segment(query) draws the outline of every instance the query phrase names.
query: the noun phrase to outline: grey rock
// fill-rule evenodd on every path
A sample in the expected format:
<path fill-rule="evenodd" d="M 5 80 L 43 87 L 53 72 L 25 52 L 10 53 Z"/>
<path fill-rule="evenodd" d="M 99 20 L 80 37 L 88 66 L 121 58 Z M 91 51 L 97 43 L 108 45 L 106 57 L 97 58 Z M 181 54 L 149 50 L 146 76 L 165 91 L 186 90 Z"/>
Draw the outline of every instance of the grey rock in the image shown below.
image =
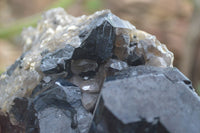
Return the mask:
<path fill-rule="evenodd" d="M 13 70 L 14 72 L 17 67 L 21 68 L 23 66 L 20 66 L 24 57 L 26 53 L 25 53 L 23 54 L 22 54 L 20 58 L 15 61 L 15 63 L 10 66 L 7 71 L 6 70 L 7 75 L 11 76 L 13 72 Z"/>
<path fill-rule="evenodd" d="M 124 69 L 120 72 L 116 72 L 114 76 L 107 77 L 107 81 L 111 80 L 120 79 L 131 77 L 134 77 L 140 75 L 146 74 L 150 74 L 157 75 L 162 73 L 167 78 L 174 83 L 183 84 L 185 84 L 189 89 L 194 90 L 194 88 L 192 86 L 192 82 L 182 73 L 176 68 L 174 67 L 168 67 L 164 69 L 159 67 L 155 67 L 142 65 L 142 66 L 135 67 L 131 67 Z"/>
<path fill-rule="evenodd" d="M 200 99 L 197 95 L 193 90 L 189 89 L 188 85 L 184 83 L 185 80 L 189 81 L 181 72 L 174 68 L 162 68 L 143 66 L 136 67 L 131 67 L 124 71 L 120 72 L 116 74 L 116 78 L 108 81 L 104 84 L 102 90 L 101 95 L 96 107 L 93 122 L 89 132 L 104 133 L 117 133 L 121 132 L 126 133 L 139 133 L 143 132 L 150 133 L 158 132 L 161 133 L 165 132 L 176 133 L 199 133 L 200 129 Z"/>
<path fill-rule="evenodd" d="M 56 50 L 55 52 L 46 54 L 43 58 L 41 62 L 41 64 L 40 68 L 43 73 L 48 74 L 58 73 L 63 71 L 65 70 L 70 71 L 68 70 L 70 65 L 70 60 L 72 57 L 73 51 L 74 53 L 74 48 L 72 46 L 68 45 L 66 45 L 65 48 Z"/>
<path fill-rule="evenodd" d="M 61 133 L 65 132 L 70 133 L 75 133 L 79 132 L 82 133 L 86 133 L 88 130 L 90 122 L 92 115 L 84 109 L 84 108 L 81 103 L 81 95 L 80 88 L 76 87 L 76 86 L 66 82 L 67 83 L 63 83 L 64 79 L 62 80 L 57 80 L 54 85 L 53 85 L 48 89 L 44 88 L 40 88 L 41 93 L 33 98 L 28 99 L 26 98 L 20 99 L 18 98 L 14 100 L 14 105 L 12 106 L 11 113 L 14 114 L 15 118 L 24 125 L 25 128 L 27 133 L 32 133 L 36 132 L 45 133 L 55 133 L 53 132 Z M 23 112 L 25 113 L 20 113 Z"/>

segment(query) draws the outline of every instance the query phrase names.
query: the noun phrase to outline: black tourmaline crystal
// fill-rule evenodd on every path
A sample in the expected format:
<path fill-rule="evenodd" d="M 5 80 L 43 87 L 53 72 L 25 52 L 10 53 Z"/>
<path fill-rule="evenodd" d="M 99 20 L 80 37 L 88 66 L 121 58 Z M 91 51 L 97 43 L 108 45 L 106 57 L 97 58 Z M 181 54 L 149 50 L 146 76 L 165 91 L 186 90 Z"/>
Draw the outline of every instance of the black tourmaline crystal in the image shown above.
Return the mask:
<path fill-rule="evenodd" d="M 33 97 L 27 100 L 26 98 L 16 98 L 14 101 L 14 105 L 12 106 L 11 113 L 14 114 L 15 118 L 22 123 L 25 124 L 26 130 L 26 132 L 30 133 L 41 132 L 47 133 L 52 132 L 60 132 L 58 133 L 67 132 L 83 132 L 88 129 L 91 117 L 91 114 L 85 110 L 81 103 L 81 93 L 80 88 L 70 83 L 68 83 L 65 79 L 65 83 L 64 84 L 62 79 L 59 80 L 55 81 L 53 85 L 49 88 L 42 87 L 38 89 L 40 89 L 41 93 L 33 98 Z"/>
<path fill-rule="evenodd" d="M 177 69 L 173 67 L 173 54 L 153 36 L 145 32 L 138 30 L 128 22 L 117 17 L 108 10 L 99 11 L 90 16 L 82 16 L 76 18 L 67 14 L 63 9 L 59 8 L 47 11 L 39 22 L 36 28 L 28 28 L 22 32 L 22 42 L 24 45 L 24 50 L 22 56 L 4 73 L 0 77 L 0 133 L 200 133 L 200 99 L 195 92 L 190 81 Z"/>
<path fill-rule="evenodd" d="M 183 133 L 194 132 L 198 132 L 199 130 L 198 124 L 200 114 L 199 109 L 200 109 L 198 96 L 191 90 L 191 86 L 185 83 L 185 81 L 189 81 L 178 69 L 174 68 L 161 68 L 146 66 L 139 66 L 137 67 L 131 67 L 120 72 L 115 74 L 114 78 L 108 80 L 104 83 L 100 97 L 96 107 L 92 124 L 90 130 L 91 133 L 95 132 L 100 133 L 136 133 L 157 133 L 155 132 L 164 133 L 179 132 Z"/>
<path fill-rule="evenodd" d="M 115 32 L 115 28 L 107 21 L 105 21 L 99 26 L 92 30 L 88 37 L 83 41 L 79 48 L 76 49 L 73 56 L 73 59 L 90 59 L 98 61 L 103 61 L 107 60 L 111 57 L 113 53 L 112 53 L 115 41 L 115 36 L 116 38 Z"/>
<path fill-rule="evenodd" d="M 56 50 L 55 52 L 46 54 L 43 58 L 41 62 L 41 67 L 40 65 L 41 70 L 43 73 L 48 74 L 59 73 L 63 71 L 69 71 L 70 61 L 69 61 L 72 57 L 73 51 L 74 53 L 74 48 L 72 46 L 68 45 L 67 44 L 65 48 Z"/>

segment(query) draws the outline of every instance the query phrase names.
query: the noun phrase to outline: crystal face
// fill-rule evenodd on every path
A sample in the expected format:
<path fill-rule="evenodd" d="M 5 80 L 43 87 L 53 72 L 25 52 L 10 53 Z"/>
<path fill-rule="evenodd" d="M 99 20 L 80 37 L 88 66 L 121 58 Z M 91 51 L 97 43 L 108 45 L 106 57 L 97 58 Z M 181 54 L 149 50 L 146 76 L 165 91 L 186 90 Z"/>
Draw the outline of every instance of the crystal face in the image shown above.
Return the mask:
<path fill-rule="evenodd" d="M 104 84 L 102 90 L 95 112 L 92 125 L 90 129 L 90 133 L 96 132 L 101 133 L 118 133 L 123 132 L 128 133 L 135 132 L 139 133 L 142 132 L 155 133 L 153 132 L 166 133 L 172 133 L 179 132 L 184 133 L 193 132 L 197 133 L 200 129 L 199 125 L 200 111 L 198 111 L 200 108 L 200 99 L 191 89 L 191 85 L 188 81 L 189 81 L 178 69 L 174 68 L 162 68 L 146 66 L 140 66 L 136 67 L 130 67 L 120 72 L 115 73 L 115 78 L 108 78 Z"/>
<path fill-rule="evenodd" d="M 190 94 L 193 99 L 188 99 L 187 107 L 194 108 L 194 117 L 199 114 L 198 107 L 195 108 L 192 103 L 198 104 L 199 99 L 195 94 L 190 81 L 182 74 L 178 70 L 173 68 L 173 54 L 167 49 L 165 45 L 160 43 L 155 36 L 149 34 L 143 31 L 138 30 L 130 23 L 117 17 L 108 10 L 99 11 L 89 16 L 72 17 L 61 8 L 57 8 L 48 11 L 44 13 L 36 28 L 29 27 L 22 32 L 22 42 L 24 45 L 24 53 L 5 73 L 0 76 L 0 131 L 8 133 L 12 132 L 43 133 L 57 132 L 59 133 L 68 132 L 72 133 L 105 132 L 111 133 L 120 131 L 129 132 L 133 131 L 138 132 L 173 132 L 173 128 L 178 131 L 185 124 L 179 124 L 179 127 L 170 126 L 167 122 L 173 122 L 168 120 L 163 121 L 166 117 L 162 103 L 171 109 L 175 104 L 183 102 L 181 97 L 174 98 L 178 95 L 183 93 L 188 98 Z M 152 105 L 156 108 L 160 107 L 163 112 L 160 113 L 156 110 L 145 112 L 145 107 L 141 109 L 134 100 L 140 101 L 142 107 L 146 105 Z M 172 98 L 176 101 L 169 107 L 165 101 L 154 101 L 157 96 L 163 98 L 169 96 L 168 99 Z M 166 89 L 166 84 L 171 87 L 170 91 L 161 94 L 158 85 L 162 86 Z M 140 111 L 133 114 L 129 113 L 134 111 L 132 105 L 134 102 L 134 108 L 138 108 Z M 139 86 L 148 92 L 148 94 L 137 89 Z M 179 122 L 183 120 L 177 116 L 173 118 Z M 186 119 L 198 123 L 198 121 L 189 117 Z M 135 98 L 133 94 L 137 93 L 141 95 Z M 174 91 L 179 94 L 169 95 Z M 180 104 L 177 108 L 177 111 L 181 105 L 185 109 L 184 105 Z M 184 116 L 188 114 L 184 112 L 180 115 Z M 142 103 L 142 97 L 147 103 Z M 109 129 L 109 127 L 115 127 L 119 127 L 114 129 Z M 166 114 L 171 116 L 173 111 Z M 142 119 L 137 115 L 141 113 Z M 177 88 L 184 90 L 179 92 Z M 132 108 L 125 108 L 130 105 Z M 195 130 L 190 130 L 195 133 L 196 127 Z M 150 91 L 153 87 L 155 90 Z M 149 116 L 148 112 L 152 113 Z M 3 119 L 6 122 L 2 123 Z M 122 105 L 118 106 L 121 102 Z"/>

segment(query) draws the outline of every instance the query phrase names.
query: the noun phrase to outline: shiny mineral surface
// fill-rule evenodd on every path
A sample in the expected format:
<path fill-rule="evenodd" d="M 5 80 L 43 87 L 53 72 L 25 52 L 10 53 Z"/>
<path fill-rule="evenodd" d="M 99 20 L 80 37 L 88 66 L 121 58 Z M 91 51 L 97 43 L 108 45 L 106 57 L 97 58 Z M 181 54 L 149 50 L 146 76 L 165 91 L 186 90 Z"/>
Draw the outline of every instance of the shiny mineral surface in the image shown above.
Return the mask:
<path fill-rule="evenodd" d="M 188 78 L 183 75 L 178 69 L 174 68 L 161 68 L 149 66 L 139 66 L 135 67 L 130 67 L 123 70 L 115 73 L 115 76 L 109 77 L 106 80 L 103 86 L 94 114 L 92 125 L 90 129 L 89 133 L 157 133 L 198 133 L 200 130 L 200 97 L 194 92 L 190 82 Z"/>
<path fill-rule="evenodd" d="M 173 67 L 173 54 L 167 49 L 165 45 L 159 42 L 156 37 L 145 32 L 138 30 L 130 23 L 117 17 L 108 10 L 99 11 L 89 16 L 72 17 L 61 8 L 57 8 L 48 11 L 44 13 L 36 28 L 29 27 L 22 32 L 22 42 L 24 46 L 24 50 L 22 55 L 0 78 L 0 108 L 2 115 L 9 119 L 10 128 L 21 131 L 32 132 L 52 132 L 56 131 L 63 132 L 87 132 L 89 128 L 89 122 L 103 84 L 106 77 L 115 75 L 115 73 L 132 66 L 137 66 L 142 65 L 159 67 L 164 68 L 169 67 Z M 51 127 L 58 122 L 58 117 L 63 118 L 64 125 L 59 124 L 60 127 Z M 2 128 L 5 132 L 9 132 L 8 128 Z M 53 120 L 53 122 L 46 124 L 49 120 Z M 53 128 L 47 129 L 43 128 L 46 126 Z M 44 116 L 47 114 L 53 114 L 55 115 Z M 65 125 L 71 128 L 66 128 Z"/>
<path fill-rule="evenodd" d="M 165 45 L 160 43 L 156 38 L 156 37 L 145 32 L 138 30 L 128 22 L 121 19 L 114 15 L 108 10 L 99 11 L 89 16 L 74 17 L 68 14 L 62 8 L 57 8 L 44 13 L 36 28 L 29 27 L 22 32 L 22 39 L 24 46 L 24 53 L 22 57 L 18 59 L 17 63 L 14 64 L 7 73 L 1 75 L 0 86 L 1 91 L 0 96 L 0 106 L 3 111 L 9 110 L 13 100 L 16 97 L 28 96 L 31 92 L 42 79 L 45 73 L 57 73 L 66 70 L 69 64 L 65 62 L 69 60 L 72 61 L 71 71 L 77 74 L 79 70 L 83 72 L 88 71 L 93 71 L 99 62 L 106 61 L 113 56 L 120 60 L 127 62 L 127 59 L 130 65 L 134 65 L 134 61 L 139 57 L 144 58 L 143 64 L 148 65 L 163 67 L 173 66 L 173 54 L 167 49 Z M 91 87 L 80 87 L 84 90 L 90 90 Z M 80 69 L 88 69 L 89 70 L 82 70 Z M 139 56 L 137 57 L 130 57 L 132 56 Z M 110 67 L 113 67 L 112 63 Z M 92 60 L 90 63 L 89 59 Z"/>

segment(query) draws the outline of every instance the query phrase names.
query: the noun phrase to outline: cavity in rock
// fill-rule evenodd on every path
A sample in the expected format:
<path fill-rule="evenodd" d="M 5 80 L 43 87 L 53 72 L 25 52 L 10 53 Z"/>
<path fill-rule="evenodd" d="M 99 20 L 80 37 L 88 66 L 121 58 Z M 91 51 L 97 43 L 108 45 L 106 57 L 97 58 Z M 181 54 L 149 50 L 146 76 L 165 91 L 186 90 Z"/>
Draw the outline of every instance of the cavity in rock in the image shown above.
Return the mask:
<path fill-rule="evenodd" d="M 139 56 L 135 53 L 134 53 L 130 55 L 129 54 L 127 61 L 128 65 L 133 66 L 144 65 L 145 64 L 145 60 L 143 56 L 144 55 Z"/>

